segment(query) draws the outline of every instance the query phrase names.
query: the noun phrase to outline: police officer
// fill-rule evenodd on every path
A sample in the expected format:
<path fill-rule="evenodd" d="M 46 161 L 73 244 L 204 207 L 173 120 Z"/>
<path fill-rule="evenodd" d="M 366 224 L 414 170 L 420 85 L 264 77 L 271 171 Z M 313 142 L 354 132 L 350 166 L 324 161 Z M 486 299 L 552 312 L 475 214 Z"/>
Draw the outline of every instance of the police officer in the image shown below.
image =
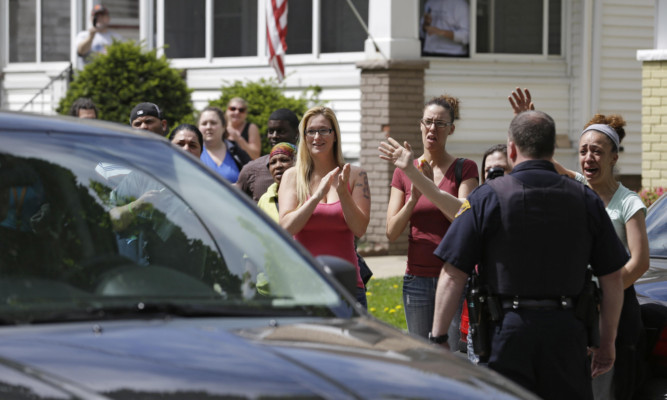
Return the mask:
<path fill-rule="evenodd" d="M 540 111 L 525 111 L 514 118 L 510 126 L 508 141 L 508 156 L 514 168 L 511 174 L 493 180 L 475 190 L 461 207 L 452 225 L 435 252 L 445 263 L 438 282 L 431 340 L 446 346 L 446 333 L 457 306 L 467 279 L 475 265 L 479 265 L 479 279 L 497 301 L 499 312 L 498 320 L 490 325 L 491 345 L 488 366 L 546 399 L 592 399 L 591 375 L 596 376 L 610 369 L 615 357 L 614 343 L 623 296 L 620 268 L 626 263 L 627 255 L 613 228 L 600 199 L 589 188 L 557 173 L 550 160 L 553 155 L 555 140 L 555 125 L 551 117 Z M 585 284 L 586 268 L 590 264 L 604 292 L 601 304 L 600 333 L 600 346 L 594 353 L 590 367 L 587 361 L 587 333 L 584 323 L 575 316 L 574 305 Z"/>

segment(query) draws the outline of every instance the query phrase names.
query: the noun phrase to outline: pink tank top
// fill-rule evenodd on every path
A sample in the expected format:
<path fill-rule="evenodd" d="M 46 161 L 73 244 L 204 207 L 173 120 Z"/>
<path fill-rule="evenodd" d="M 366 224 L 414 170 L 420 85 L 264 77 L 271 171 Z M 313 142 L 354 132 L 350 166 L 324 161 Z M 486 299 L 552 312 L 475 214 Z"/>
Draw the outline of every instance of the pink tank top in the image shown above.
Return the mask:
<path fill-rule="evenodd" d="M 330 255 L 339 257 L 348 261 L 356 267 L 357 271 L 357 286 L 363 289 L 364 285 L 360 275 L 357 257 L 354 245 L 354 235 L 348 227 L 345 221 L 340 201 L 332 203 L 318 203 L 312 215 L 302 230 L 293 237 L 310 251 L 313 256 L 324 255 Z"/>

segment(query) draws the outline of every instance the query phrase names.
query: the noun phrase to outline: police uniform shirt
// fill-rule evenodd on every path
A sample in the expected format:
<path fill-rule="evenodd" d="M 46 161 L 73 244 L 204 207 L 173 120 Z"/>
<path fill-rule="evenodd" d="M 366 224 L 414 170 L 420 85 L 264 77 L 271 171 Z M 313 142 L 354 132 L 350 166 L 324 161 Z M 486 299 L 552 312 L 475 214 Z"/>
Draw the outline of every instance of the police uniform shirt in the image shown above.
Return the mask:
<path fill-rule="evenodd" d="M 561 232 L 548 224 L 520 233 L 512 243 L 530 242 L 540 244 L 539 249 L 534 246 L 510 246 L 499 249 L 493 244 L 507 234 L 502 224 L 499 198 L 493 188 L 487 183 L 475 189 L 461 207 L 451 227 L 433 254 L 470 275 L 475 265 L 480 264 L 480 274 L 494 277 L 486 281 L 493 293 L 539 297 L 577 295 L 583 286 L 585 266 L 590 264 L 596 276 L 602 276 L 616 271 L 627 262 L 628 256 L 616 234 L 602 202 L 596 194 L 587 187 L 583 187 L 583 197 L 586 207 L 578 214 L 588 213 L 582 219 L 572 218 L 560 225 L 585 234 L 579 236 Z M 517 179 L 527 187 L 547 190 L 559 185 L 568 186 L 575 181 L 565 182 L 560 181 L 569 178 L 559 175 L 551 162 L 544 160 L 531 160 L 519 163 L 510 175 L 496 179 Z M 577 261 L 564 267 L 553 260 L 563 260 L 563 255 Z M 581 271 L 581 282 L 574 282 L 568 269 Z M 564 206 L 555 208 L 563 215 L 577 214 Z M 575 193 L 559 193 L 561 198 L 572 200 L 571 196 L 582 196 Z M 533 204 L 538 211 L 544 200 Z M 545 220 L 556 217 L 543 212 Z M 503 260 L 513 260 L 511 265 L 503 265 Z M 580 187 L 574 185 L 572 192 L 577 192 Z M 516 213 L 510 218 L 518 218 L 520 214 Z M 528 292 L 516 293 L 524 289 Z"/>

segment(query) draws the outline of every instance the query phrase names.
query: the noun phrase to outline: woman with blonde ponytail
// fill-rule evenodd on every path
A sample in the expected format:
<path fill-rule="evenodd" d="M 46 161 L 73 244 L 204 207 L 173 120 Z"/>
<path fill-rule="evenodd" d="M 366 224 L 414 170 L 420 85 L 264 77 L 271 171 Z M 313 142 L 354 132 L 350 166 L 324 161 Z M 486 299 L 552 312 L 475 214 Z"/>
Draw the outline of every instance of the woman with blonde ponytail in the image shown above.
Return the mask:
<path fill-rule="evenodd" d="M 370 218 L 370 193 L 367 175 L 362 168 L 346 164 L 342 154 L 340 127 L 332 109 L 317 105 L 306 112 L 299 126 L 299 139 L 296 166 L 285 171 L 279 191 L 280 224 L 314 255 L 333 255 L 345 259 L 357 267 L 357 299 L 362 305 L 367 306 L 364 285 L 360 275 L 354 243 L 354 238 L 365 234 Z"/>

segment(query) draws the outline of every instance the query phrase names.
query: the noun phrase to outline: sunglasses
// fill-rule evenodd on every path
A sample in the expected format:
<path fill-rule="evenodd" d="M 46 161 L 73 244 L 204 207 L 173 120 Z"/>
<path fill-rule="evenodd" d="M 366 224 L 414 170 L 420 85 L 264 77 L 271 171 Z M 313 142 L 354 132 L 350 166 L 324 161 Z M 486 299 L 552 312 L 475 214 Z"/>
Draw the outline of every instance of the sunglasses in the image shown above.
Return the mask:
<path fill-rule="evenodd" d="M 227 108 L 229 109 L 228 110 L 233 112 L 238 110 L 240 113 L 244 113 L 246 110 L 246 108 L 241 107 L 237 107 L 231 106 Z"/>

